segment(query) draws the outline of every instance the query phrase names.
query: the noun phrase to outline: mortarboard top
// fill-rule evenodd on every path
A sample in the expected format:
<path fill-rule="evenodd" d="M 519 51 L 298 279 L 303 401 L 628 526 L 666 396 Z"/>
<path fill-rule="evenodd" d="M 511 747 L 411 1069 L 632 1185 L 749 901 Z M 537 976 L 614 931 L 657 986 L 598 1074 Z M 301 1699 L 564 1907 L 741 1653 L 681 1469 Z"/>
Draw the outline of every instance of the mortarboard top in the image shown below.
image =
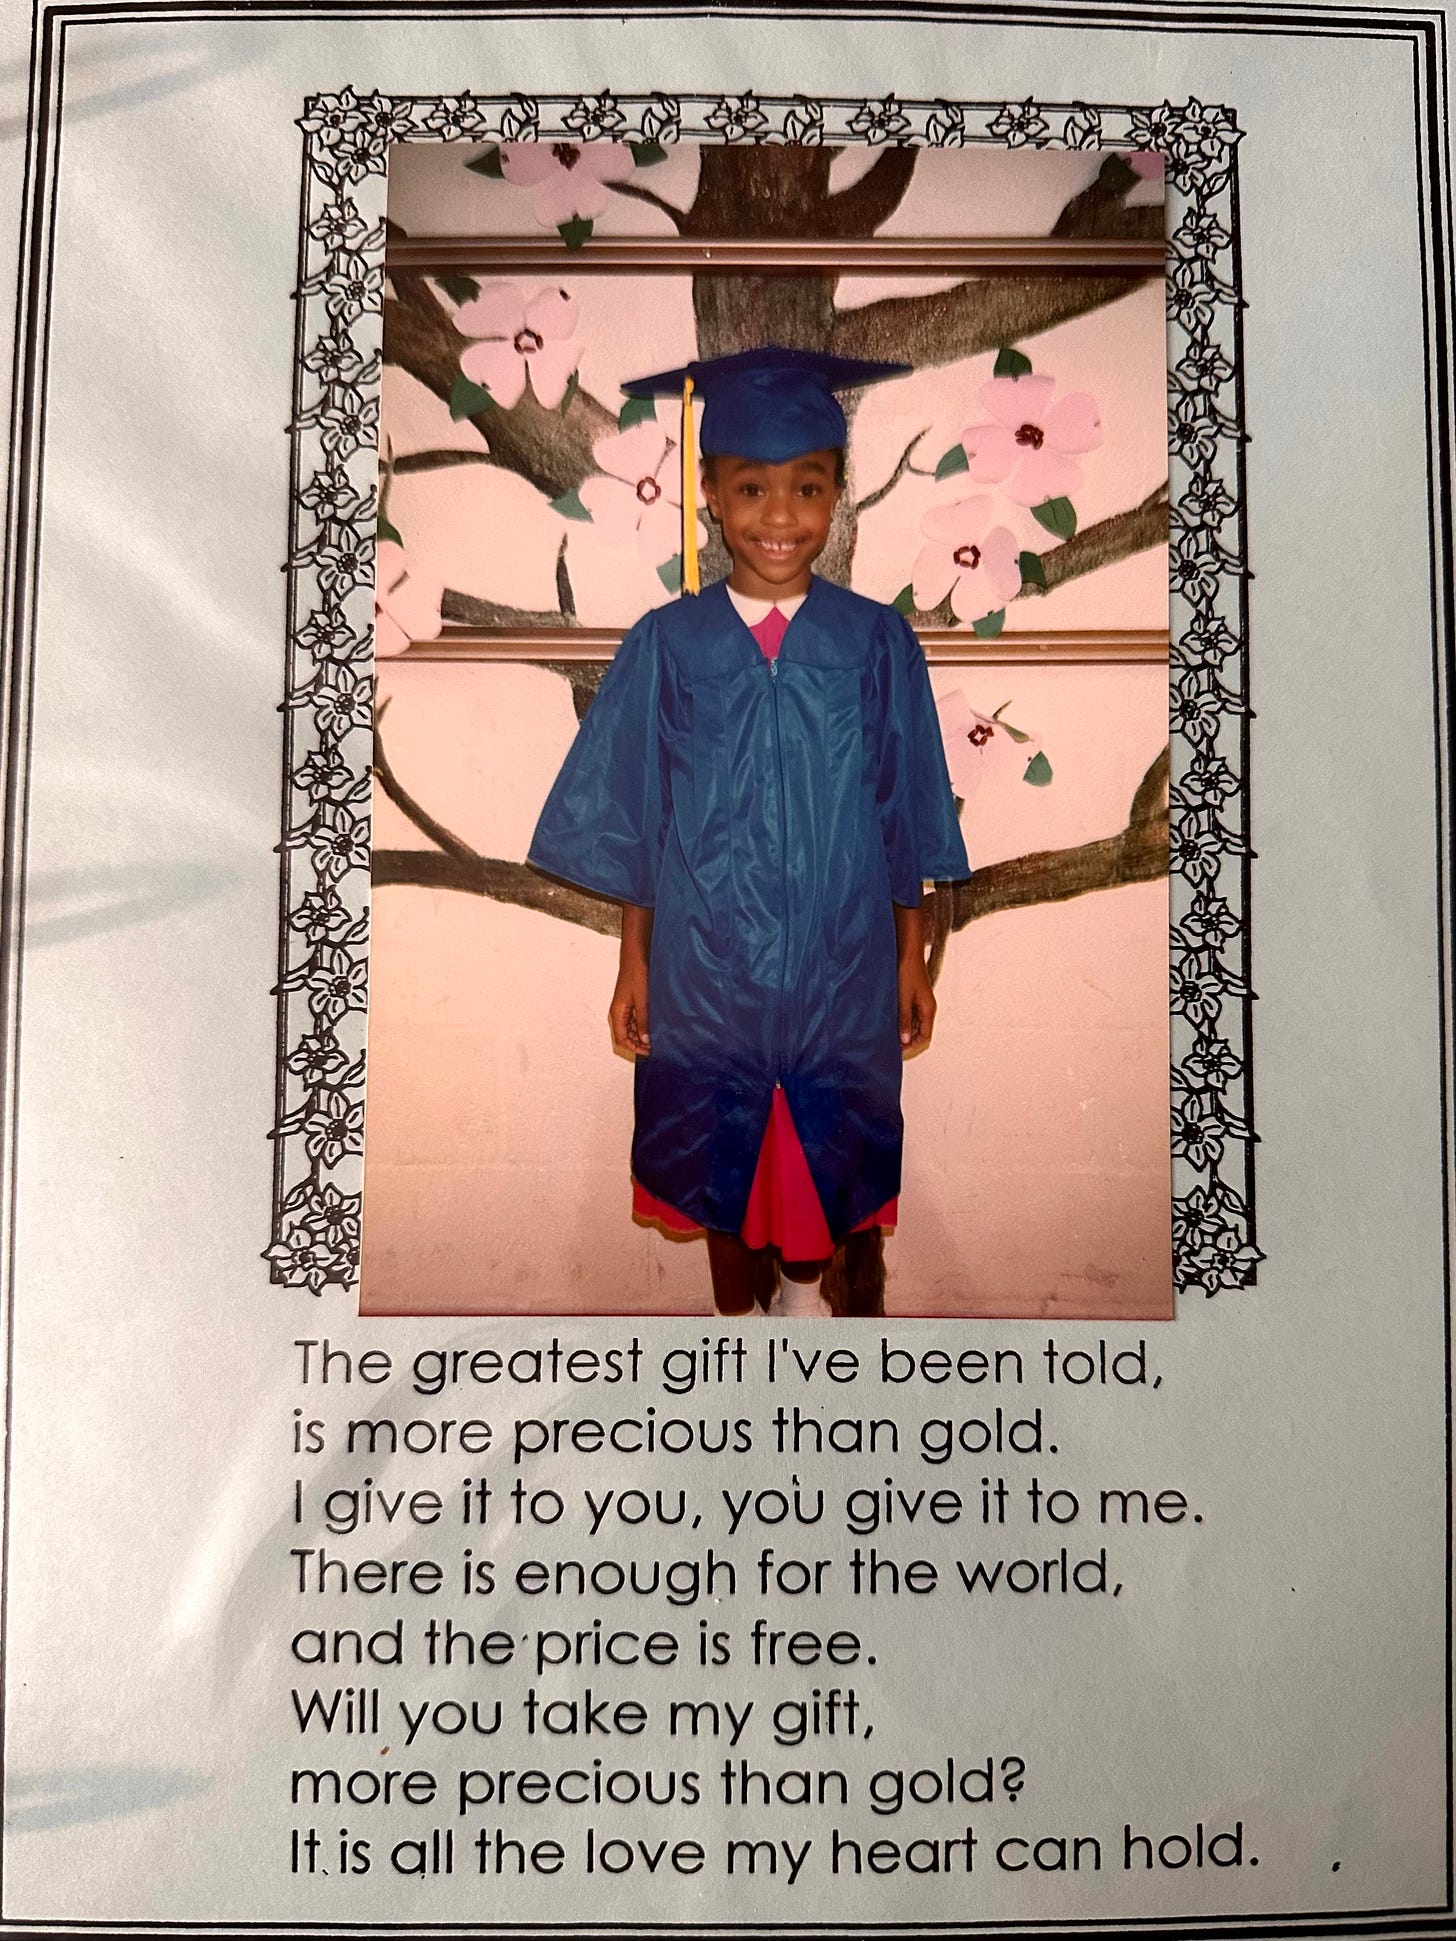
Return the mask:
<path fill-rule="evenodd" d="M 630 397 L 699 392 L 705 401 L 699 444 L 704 455 L 729 454 L 770 463 L 782 462 L 810 451 L 843 448 L 847 434 L 846 418 L 833 392 L 908 372 L 910 365 L 839 357 L 769 344 L 715 359 L 694 361 L 681 368 L 630 381 L 621 387 Z"/>

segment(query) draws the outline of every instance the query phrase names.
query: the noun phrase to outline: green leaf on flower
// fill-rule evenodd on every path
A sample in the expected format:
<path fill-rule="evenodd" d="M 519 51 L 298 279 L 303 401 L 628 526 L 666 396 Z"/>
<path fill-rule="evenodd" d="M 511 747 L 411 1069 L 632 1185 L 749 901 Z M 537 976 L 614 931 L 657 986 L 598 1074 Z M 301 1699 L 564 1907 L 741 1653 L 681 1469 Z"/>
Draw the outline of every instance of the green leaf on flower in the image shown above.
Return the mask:
<path fill-rule="evenodd" d="M 656 408 L 654 399 L 650 397 L 635 397 L 627 399 L 619 413 L 618 420 L 619 430 L 625 431 L 635 424 L 654 417 Z"/>
<path fill-rule="evenodd" d="M 1033 786 L 1044 787 L 1053 780 L 1053 772 L 1051 766 L 1043 752 L 1039 751 L 1032 756 L 1024 773 L 1023 780 Z"/>
<path fill-rule="evenodd" d="M 574 369 L 569 377 L 561 402 L 558 408 L 561 416 L 565 418 L 580 387 L 579 373 Z"/>
<path fill-rule="evenodd" d="M 963 446 L 959 443 L 948 450 L 937 463 L 934 475 L 935 479 L 939 480 L 968 470 L 968 459 Z"/>
<path fill-rule="evenodd" d="M 480 412 L 494 407 L 494 402 L 489 391 L 485 386 L 474 383 L 462 374 L 453 383 L 449 401 L 450 418 L 456 422 L 471 417 Z"/>
<path fill-rule="evenodd" d="M 558 233 L 568 250 L 579 249 L 592 234 L 594 225 L 591 219 L 576 217 L 558 225 Z"/>
<path fill-rule="evenodd" d="M 673 593 L 679 592 L 682 584 L 682 555 L 675 554 L 656 568 L 659 578 L 666 590 Z"/>
<path fill-rule="evenodd" d="M 1047 530 L 1063 540 L 1073 537 L 1077 530 L 1077 516 L 1071 501 L 1064 497 L 1056 497 L 1031 508 L 1033 517 Z"/>
<path fill-rule="evenodd" d="M 566 492 L 550 502 L 552 510 L 568 520 L 591 522 L 591 515 L 582 502 L 577 488 L 571 488 Z"/>
<path fill-rule="evenodd" d="M 1023 587 L 1034 586 L 1044 591 L 1047 587 L 1044 566 L 1041 556 L 1034 551 L 1024 550 L 1018 555 Z"/>
<path fill-rule="evenodd" d="M 467 169 L 489 179 L 503 179 L 503 171 L 500 146 L 492 143 L 480 156 L 474 158 L 464 165 Z"/>
<path fill-rule="evenodd" d="M 1029 742 L 1032 737 L 996 716 L 997 726 L 1016 743 L 1020 744 Z"/>
<path fill-rule="evenodd" d="M 435 279 L 448 297 L 459 307 L 478 298 L 480 292 L 478 283 L 468 275 L 447 273 L 439 276 Z"/>
<path fill-rule="evenodd" d="M 657 164 L 667 159 L 667 149 L 659 143 L 649 142 L 629 142 L 635 165 L 639 168 L 646 168 Z"/>
<path fill-rule="evenodd" d="M 972 630 L 979 638 L 994 638 L 1002 631 L 1005 621 L 1005 612 L 1004 608 L 986 615 L 974 622 Z"/>
<path fill-rule="evenodd" d="M 381 541 L 389 541 L 399 546 L 403 547 L 404 542 L 400 533 L 382 513 L 376 520 L 376 540 Z"/>
<path fill-rule="evenodd" d="M 912 585 L 906 585 L 897 594 L 891 604 L 900 613 L 907 616 L 915 611 L 915 605 Z"/>
<path fill-rule="evenodd" d="M 999 350 L 992 375 L 998 378 L 1008 377 L 1015 378 L 1030 374 L 1033 369 L 1032 361 L 1023 353 L 1006 345 Z"/>

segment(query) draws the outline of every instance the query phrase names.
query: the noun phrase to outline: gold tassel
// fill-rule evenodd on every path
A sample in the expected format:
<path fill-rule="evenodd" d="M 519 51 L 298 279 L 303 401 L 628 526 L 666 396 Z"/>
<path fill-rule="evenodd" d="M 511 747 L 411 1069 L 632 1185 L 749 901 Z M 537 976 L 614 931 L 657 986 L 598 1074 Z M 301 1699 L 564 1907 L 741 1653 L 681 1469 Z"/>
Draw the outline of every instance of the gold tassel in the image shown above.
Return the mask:
<path fill-rule="evenodd" d="M 683 524 L 682 565 L 682 591 L 688 595 L 698 595 L 700 588 L 696 512 L 697 470 L 694 421 L 692 408 L 693 380 L 687 375 L 684 381 L 681 447 L 682 457 L 682 502 Z"/>

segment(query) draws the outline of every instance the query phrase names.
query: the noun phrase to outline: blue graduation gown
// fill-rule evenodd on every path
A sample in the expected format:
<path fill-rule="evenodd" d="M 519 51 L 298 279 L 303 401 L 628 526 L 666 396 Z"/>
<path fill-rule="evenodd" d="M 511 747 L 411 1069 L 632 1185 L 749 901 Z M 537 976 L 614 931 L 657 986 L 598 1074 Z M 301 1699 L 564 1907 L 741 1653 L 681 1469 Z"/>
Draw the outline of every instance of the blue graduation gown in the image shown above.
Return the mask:
<path fill-rule="evenodd" d="M 769 662 L 719 584 L 649 614 L 623 638 L 543 809 L 527 859 L 545 871 L 611 898 L 655 908 L 649 975 L 651 1054 L 636 1060 L 632 1173 L 648 1191 L 709 1228 L 740 1230 L 776 1083 L 780 1082 L 835 1241 L 899 1192 L 902 1137 L 896 931 L 891 904 L 918 905 L 922 879 L 957 880 L 969 876 L 922 648 L 897 611 L 816 578 Z"/>

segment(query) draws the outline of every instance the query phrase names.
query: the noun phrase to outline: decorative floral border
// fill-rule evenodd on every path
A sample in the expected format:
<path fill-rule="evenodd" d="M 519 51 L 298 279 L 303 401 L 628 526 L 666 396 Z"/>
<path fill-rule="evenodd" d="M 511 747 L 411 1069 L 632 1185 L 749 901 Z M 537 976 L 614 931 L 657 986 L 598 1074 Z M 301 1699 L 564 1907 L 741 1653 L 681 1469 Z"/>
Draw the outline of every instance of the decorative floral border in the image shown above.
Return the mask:
<path fill-rule="evenodd" d="M 1173 1052 L 1172 1087 L 1175 1283 L 1181 1295 L 1252 1285 L 1260 1255 L 1254 1240 L 1249 954 L 1248 670 L 1239 267 L 1235 157 L 1240 132 L 1229 109 L 1196 101 L 1133 109 L 1070 104 L 781 99 L 761 96 L 393 97 L 344 91 L 308 98 L 304 115 L 305 216 L 300 246 L 293 412 L 278 1043 L 271 1279 L 315 1292 L 354 1284 L 360 1245 L 368 911 L 372 599 L 387 151 L 395 141 L 672 140 L 1156 150 L 1165 157 L 1172 219 L 1168 281 L 1173 780 L 1170 792 Z"/>

